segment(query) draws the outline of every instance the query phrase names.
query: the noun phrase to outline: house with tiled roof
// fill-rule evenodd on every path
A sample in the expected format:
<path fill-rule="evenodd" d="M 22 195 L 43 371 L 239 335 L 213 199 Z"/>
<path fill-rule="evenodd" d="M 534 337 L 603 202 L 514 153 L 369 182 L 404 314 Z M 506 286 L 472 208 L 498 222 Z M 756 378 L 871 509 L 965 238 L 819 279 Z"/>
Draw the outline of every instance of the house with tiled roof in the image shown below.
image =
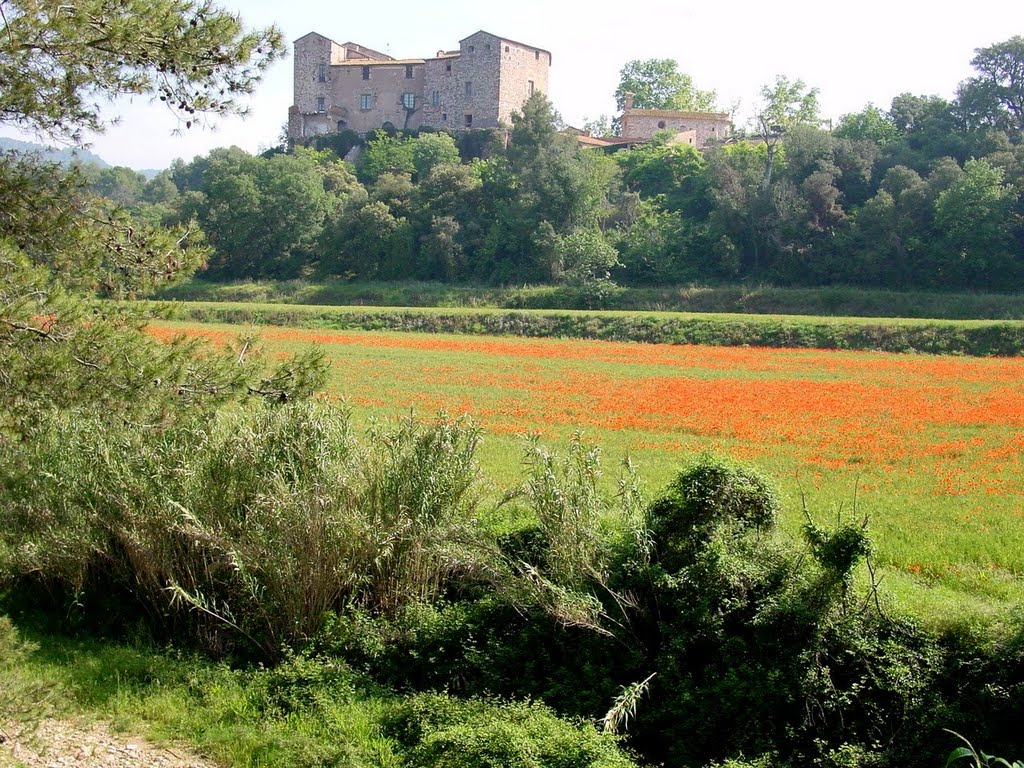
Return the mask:
<path fill-rule="evenodd" d="M 623 113 L 619 119 L 620 125 L 620 142 L 627 144 L 644 143 L 651 140 L 655 134 L 664 131 L 672 131 L 674 135 L 670 141 L 689 144 L 703 149 L 713 142 L 726 140 L 732 133 L 733 127 L 729 113 L 642 109 L 634 109 L 633 102 L 634 94 L 626 93 Z"/>

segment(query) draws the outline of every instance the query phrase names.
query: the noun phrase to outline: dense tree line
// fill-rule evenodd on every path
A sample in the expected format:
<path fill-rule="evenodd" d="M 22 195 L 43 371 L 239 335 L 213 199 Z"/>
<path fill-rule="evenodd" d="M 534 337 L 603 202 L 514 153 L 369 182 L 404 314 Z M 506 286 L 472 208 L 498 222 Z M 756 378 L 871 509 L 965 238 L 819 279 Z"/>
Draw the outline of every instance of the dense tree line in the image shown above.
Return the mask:
<path fill-rule="evenodd" d="M 781 76 L 765 88 L 750 133 L 702 152 L 664 138 L 612 155 L 577 147 L 573 138 L 558 131 L 558 116 L 541 94 L 530 99 L 506 137 L 486 130 L 464 135 L 384 133 L 319 137 L 318 149 L 298 146 L 253 156 L 231 147 L 174 166 L 148 182 L 127 168 L 94 171 L 93 189 L 153 223 L 180 224 L 196 219 L 214 251 L 205 274 L 214 279 L 309 277 L 396 278 L 485 283 L 591 283 L 609 278 L 630 285 L 757 280 L 786 285 L 841 285 L 1012 290 L 1024 279 L 1024 158 L 1021 86 L 1011 76 L 1024 60 L 1024 44 L 1019 37 L 978 51 L 972 63 L 979 74 L 961 84 L 954 100 L 903 93 L 885 111 L 873 105 L 842 118 L 832 131 L 820 127 L 816 90 Z M 657 77 L 635 61 L 628 83 L 645 93 L 641 76 Z M 679 98 L 696 91 L 691 81 L 671 68 Z"/>

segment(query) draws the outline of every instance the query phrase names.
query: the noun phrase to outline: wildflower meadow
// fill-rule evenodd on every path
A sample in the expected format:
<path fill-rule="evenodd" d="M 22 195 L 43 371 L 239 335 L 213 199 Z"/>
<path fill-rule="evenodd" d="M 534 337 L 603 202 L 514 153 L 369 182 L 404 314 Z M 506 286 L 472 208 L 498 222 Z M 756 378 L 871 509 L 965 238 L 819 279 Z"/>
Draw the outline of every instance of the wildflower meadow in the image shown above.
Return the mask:
<path fill-rule="evenodd" d="M 428 416 L 439 410 L 473 416 L 485 430 L 484 468 L 498 485 L 514 476 L 521 454 L 519 439 L 530 433 L 557 445 L 578 432 L 603 449 L 608 480 L 615 479 L 616 463 L 629 458 L 649 488 L 657 489 L 696 453 L 720 452 L 756 465 L 777 478 L 787 503 L 783 534 L 796 536 L 809 515 L 818 520 L 866 518 L 876 547 L 875 561 L 890 595 L 915 603 L 922 615 L 940 622 L 952 612 L 997 616 L 1024 595 L 1021 571 L 1024 561 L 1024 471 L 1024 360 L 812 350 L 656 345 L 594 341 L 364 332 L 336 332 L 267 327 L 257 329 L 271 354 L 283 355 L 319 344 L 332 362 L 328 396 L 346 399 L 360 420 L 414 413 Z M 150 331 L 166 339 L 182 333 L 224 342 L 243 331 L 238 326 L 157 322 Z"/>

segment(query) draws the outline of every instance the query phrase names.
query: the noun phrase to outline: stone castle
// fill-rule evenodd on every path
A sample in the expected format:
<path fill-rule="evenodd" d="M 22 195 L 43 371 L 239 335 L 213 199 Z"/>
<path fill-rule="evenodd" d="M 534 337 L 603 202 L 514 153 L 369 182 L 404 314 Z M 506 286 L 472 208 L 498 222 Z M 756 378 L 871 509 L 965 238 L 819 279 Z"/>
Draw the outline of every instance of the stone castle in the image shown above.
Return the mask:
<path fill-rule="evenodd" d="M 425 126 L 452 131 L 510 125 L 512 116 L 535 90 L 547 92 L 551 52 L 481 31 L 461 40 L 458 51 L 438 51 L 434 57 L 423 59 L 398 59 L 351 42 L 339 43 L 313 32 L 294 41 L 294 103 L 289 110 L 288 134 L 293 140 L 348 129 L 364 133 L 389 124 L 397 129 L 417 129 Z"/>

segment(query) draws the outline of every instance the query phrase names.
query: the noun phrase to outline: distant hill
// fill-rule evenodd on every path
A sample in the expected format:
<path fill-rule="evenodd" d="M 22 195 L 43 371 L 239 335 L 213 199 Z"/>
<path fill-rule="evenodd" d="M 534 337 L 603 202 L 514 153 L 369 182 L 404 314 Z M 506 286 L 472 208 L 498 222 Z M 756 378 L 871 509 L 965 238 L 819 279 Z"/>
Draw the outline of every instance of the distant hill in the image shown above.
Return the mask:
<path fill-rule="evenodd" d="M 20 153 L 37 153 L 45 159 L 65 165 L 80 164 L 93 164 L 102 168 L 107 168 L 111 165 L 97 155 L 87 150 L 76 148 L 57 148 L 35 143 L 4 137 L 0 137 L 0 151 L 13 150 Z"/>

